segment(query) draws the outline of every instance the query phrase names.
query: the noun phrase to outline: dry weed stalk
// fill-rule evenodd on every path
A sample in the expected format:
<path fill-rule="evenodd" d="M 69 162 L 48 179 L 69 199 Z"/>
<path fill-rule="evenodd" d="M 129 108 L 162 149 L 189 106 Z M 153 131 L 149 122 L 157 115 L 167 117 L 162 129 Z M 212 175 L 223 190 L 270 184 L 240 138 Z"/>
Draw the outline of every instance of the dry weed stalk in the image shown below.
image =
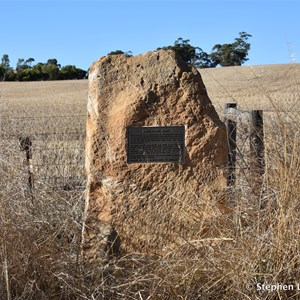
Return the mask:
<path fill-rule="evenodd" d="M 10 288 L 10 284 L 8 268 L 7 256 L 6 245 L 4 244 L 3 246 L 2 244 L 1 255 L 3 258 L 3 274 L 5 282 L 6 300 L 10 300 L 11 298 Z"/>

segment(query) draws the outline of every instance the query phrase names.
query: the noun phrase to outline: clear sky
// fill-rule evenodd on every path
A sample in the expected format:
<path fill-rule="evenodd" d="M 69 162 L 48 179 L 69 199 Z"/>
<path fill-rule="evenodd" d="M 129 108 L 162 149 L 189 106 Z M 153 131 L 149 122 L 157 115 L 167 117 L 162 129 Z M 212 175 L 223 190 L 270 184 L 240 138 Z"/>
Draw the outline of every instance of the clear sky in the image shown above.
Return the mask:
<path fill-rule="evenodd" d="M 246 65 L 272 64 L 289 63 L 293 61 L 300 62 L 300 1 L 296 0 L 164 0 L 15 0 L 0 0 L 1 29 L 0 42 L 0 55 L 9 54 L 11 66 L 15 67 L 18 58 L 35 58 L 35 63 L 45 62 L 50 58 L 56 58 L 61 65 L 71 64 L 84 69 L 89 68 L 90 64 L 98 58 L 114 50 L 132 51 L 134 55 L 172 44 L 179 37 L 190 40 L 190 44 L 200 47 L 208 53 L 215 44 L 232 43 L 240 31 L 245 31 L 253 36 L 250 38 L 251 48 Z"/>

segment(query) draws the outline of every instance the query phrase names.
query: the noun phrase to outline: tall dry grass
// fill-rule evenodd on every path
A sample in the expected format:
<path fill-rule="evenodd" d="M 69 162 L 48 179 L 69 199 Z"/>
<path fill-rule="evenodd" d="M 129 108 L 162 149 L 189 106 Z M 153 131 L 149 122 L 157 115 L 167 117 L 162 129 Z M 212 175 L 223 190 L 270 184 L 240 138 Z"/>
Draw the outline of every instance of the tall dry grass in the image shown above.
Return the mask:
<path fill-rule="evenodd" d="M 275 111 L 275 115 L 266 115 L 265 124 L 265 149 L 266 169 L 263 179 L 263 186 L 258 186 L 252 171 L 244 167 L 243 174 L 247 187 L 237 185 L 231 192 L 222 206 L 213 191 L 208 186 L 202 191 L 194 192 L 193 202 L 181 212 L 190 218 L 193 239 L 184 240 L 163 257 L 146 256 L 138 253 L 123 256 L 109 261 L 105 259 L 97 264 L 91 264 L 80 257 L 83 203 L 83 191 L 72 191 L 54 190 L 46 184 L 40 183 L 34 194 L 30 194 L 26 188 L 26 171 L 20 162 L 22 156 L 12 143 L 1 148 L 6 158 L 0 157 L 0 265 L 1 269 L 0 292 L 0 299 L 155 299 L 299 299 L 299 292 L 296 285 L 300 283 L 300 241 L 299 237 L 300 225 L 300 205 L 298 199 L 300 192 L 300 166 L 298 118 L 291 120 L 289 112 Z M 287 290 L 278 288 L 274 291 L 259 290 L 262 284 L 279 285 L 287 284 L 294 288 Z"/>

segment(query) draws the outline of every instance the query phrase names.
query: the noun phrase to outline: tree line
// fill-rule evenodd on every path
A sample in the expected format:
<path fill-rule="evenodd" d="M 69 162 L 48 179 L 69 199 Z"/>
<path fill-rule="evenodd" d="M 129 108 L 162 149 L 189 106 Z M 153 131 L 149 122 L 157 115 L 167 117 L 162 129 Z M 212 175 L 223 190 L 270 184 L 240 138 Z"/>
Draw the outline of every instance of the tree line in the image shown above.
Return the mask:
<path fill-rule="evenodd" d="M 240 66 L 249 59 L 247 58 L 250 48 L 250 44 L 247 40 L 252 36 L 245 32 L 240 32 L 238 37 L 231 43 L 217 44 L 213 46 L 211 53 L 207 53 L 201 49 L 203 48 L 192 46 L 189 39 L 178 38 L 173 45 L 157 48 L 157 50 L 173 50 L 179 54 L 185 62 L 193 65 L 198 68 L 211 68 L 219 66 Z M 23 59 L 19 58 L 15 69 L 10 66 L 9 56 L 5 53 L 2 57 L 0 67 L 0 81 L 26 81 L 49 80 L 82 79 L 88 77 L 88 71 L 83 70 L 73 65 L 68 65 L 61 67 L 56 58 L 50 59 L 45 63 L 40 62 L 34 65 L 33 66 L 34 58 Z M 109 52 L 108 55 L 113 55 L 122 54 L 128 57 L 132 56 L 132 51 L 124 52 L 120 50 Z"/>
<path fill-rule="evenodd" d="M 179 54 L 183 60 L 190 64 L 191 64 L 198 68 L 213 68 L 219 66 L 225 67 L 226 66 L 240 66 L 249 59 L 247 57 L 251 46 L 248 40 L 251 36 L 251 35 L 245 32 L 240 32 L 239 37 L 235 38 L 232 43 L 218 44 L 214 45 L 210 54 L 202 50 L 202 48 L 193 46 L 189 43 L 191 40 L 181 38 L 181 37 L 176 40 L 173 45 L 157 48 L 157 50 L 163 49 L 164 50 L 173 50 Z M 118 50 L 111 52 L 107 55 L 112 55 L 123 54 L 126 56 L 132 56 L 131 51 L 125 52 L 121 50 Z"/>
<path fill-rule="evenodd" d="M 10 63 L 9 54 L 4 54 L 2 57 L 0 67 L 0 81 L 29 81 L 52 80 L 81 79 L 87 78 L 87 71 L 78 68 L 74 65 L 67 65 L 62 67 L 55 58 L 53 59 L 48 59 L 46 63 L 39 62 L 33 66 L 34 58 L 22 59 L 24 58 L 19 58 L 15 68 L 11 68 Z"/>

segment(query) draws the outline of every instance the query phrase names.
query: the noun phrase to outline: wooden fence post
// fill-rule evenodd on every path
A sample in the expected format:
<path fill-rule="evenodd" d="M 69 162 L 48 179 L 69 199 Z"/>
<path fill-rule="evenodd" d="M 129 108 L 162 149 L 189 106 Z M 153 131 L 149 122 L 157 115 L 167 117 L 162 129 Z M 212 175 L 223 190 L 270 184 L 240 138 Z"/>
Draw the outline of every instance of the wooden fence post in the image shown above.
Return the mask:
<path fill-rule="evenodd" d="M 251 167 L 250 165 L 251 170 L 250 171 L 253 182 L 252 189 L 254 194 L 258 197 L 260 196 L 261 190 L 263 183 L 263 175 L 265 171 L 264 144 L 264 133 L 263 114 L 262 110 L 254 110 L 250 112 L 250 159 Z"/>
<path fill-rule="evenodd" d="M 34 180 L 33 173 L 32 154 L 32 142 L 30 138 L 31 137 L 20 137 L 19 139 L 21 151 L 25 151 L 26 161 L 26 162 L 28 169 L 28 185 L 30 193 L 33 194 L 34 190 Z"/>
<path fill-rule="evenodd" d="M 228 143 L 229 156 L 228 161 L 228 166 L 227 185 L 229 186 L 233 186 L 235 185 L 236 177 L 236 150 L 237 146 L 236 144 L 237 128 L 237 124 L 236 120 L 233 120 L 227 115 L 230 108 L 234 109 L 238 108 L 237 107 L 236 103 L 226 103 L 224 107 L 224 122 L 226 126 L 227 131 Z"/>
<path fill-rule="evenodd" d="M 250 152 L 251 166 L 251 170 L 255 184 L 255 188 L 259 193 L 262 183 L 262 177 L 265 171 L 264 147 L 264 139 L 263 116 L 263 110 L 254 110 L 250 112 Z"/>

